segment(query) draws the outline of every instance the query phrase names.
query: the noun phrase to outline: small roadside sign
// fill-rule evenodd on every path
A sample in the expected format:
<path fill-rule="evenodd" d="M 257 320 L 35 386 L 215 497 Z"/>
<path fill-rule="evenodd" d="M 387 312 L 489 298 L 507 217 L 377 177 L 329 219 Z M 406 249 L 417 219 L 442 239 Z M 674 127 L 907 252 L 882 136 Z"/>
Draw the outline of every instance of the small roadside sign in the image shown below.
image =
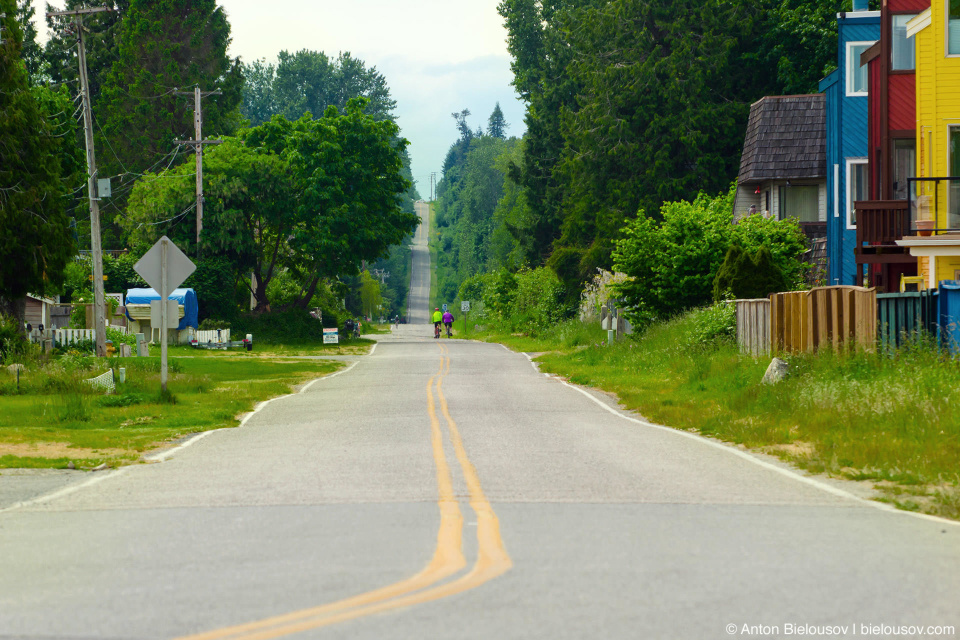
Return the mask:
<path fill-rule="evenodd" d="M 448 308 L 448 304 L 446 303 L 445 302 L 442 306 L 442 310 L 444 313 L 447 312 Z"/>
<path fill-rule="evenodd" d="M 323 328 L 323 344 L 338 344 L 339 340 L 338 329 L 336 328 Z"/>
<path fill-rule="evenodd" d="M 134 266 L 134 270 L 160 295 L 158 303 L 159 311 L 158 325 L 151 323 L 152 328 L 159 326 L 161 330 L 161 360 L 160 379 L 162 392 L 167 393 L 167 328 L 171 326 L 172 318 L 167 317 L 171 310 L 168 301 L 168 296 L 194 272 L 196 266 L 168 237 L 163 236 L 155 244 Z M 173 316 L 178 317 L 175 306 Z M 151 304 L 151 315 L 153 315 L 153 304 Z"/>
<path fill-rule="evenodd" d="M 466 313 L 470 311 L 470 302 L 468 301 L 461 301 L 461 312 Z"/>
<path fill-rule="evenodd" d="M 171 241 L 164 235 L 134 266 L 134 269 L 164 300 L 192 274 L 196 268 L 195 264 Z M 166 277 L 164 282 L 163 273 L 166 268 Z"/>

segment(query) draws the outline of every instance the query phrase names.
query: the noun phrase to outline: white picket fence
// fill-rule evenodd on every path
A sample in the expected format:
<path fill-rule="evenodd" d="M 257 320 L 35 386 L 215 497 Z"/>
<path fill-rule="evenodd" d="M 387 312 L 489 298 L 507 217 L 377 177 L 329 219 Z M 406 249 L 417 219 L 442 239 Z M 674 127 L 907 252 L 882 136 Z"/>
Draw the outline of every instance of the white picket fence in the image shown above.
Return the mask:
<path fill-rule="evenodd" d="M 84 341 L 94 341 L 96 338 L 94 329 L 55 329 L 50 332 L 57 345 L 70 345 Z"/>
<path fill-rule="evenodd" d="M 58 346 L 63 345 L 70 345 L 84 341 L 94 341 L 96 338 L 94 329 L 52 329 L 44 332 L 36 336 L 35 342 L 41 339 L 53 339 Z M 127 334 L 127 327 L 110 325 L 110 328 L 118 331 L 123 334 Z M 31 335 L 31 339 L 35 338 Z"/>
<path fill-rule="evenodd" d="M 230 329 L 195 331 L 195 339 L 200 343 L 215 343 L 230 342 Z"/>

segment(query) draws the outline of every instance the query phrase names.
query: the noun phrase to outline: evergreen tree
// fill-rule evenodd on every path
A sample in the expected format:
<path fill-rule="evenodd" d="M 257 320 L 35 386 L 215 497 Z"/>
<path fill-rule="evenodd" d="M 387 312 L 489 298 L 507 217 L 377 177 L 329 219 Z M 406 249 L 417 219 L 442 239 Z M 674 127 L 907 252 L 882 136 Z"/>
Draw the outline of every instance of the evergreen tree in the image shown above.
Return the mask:
<path fill-rule="evenodd" d="M 509 126 L 509 124 L 505 122 L 505 119 L 498 101 L 488 120 L 488 124 L 487 135 L 504 140 L 506 139 L 506 130 Z"/>
<path fill-rule="evenodd" d="M 101 0 L 96 4 L 111 10 L 85 15 L 83 19 L 87 57 L 87 75 L 94 112 L 99 112 L 98 102 L 104 81 L 112 65 L 119 57 L 119 31 L 121 22 L 129 8 L 130 0 Z M 79 92 L 79 72 L 75 56 L 77 40 L 72 18 L 61 16 L 46 17 L 49 38 L 43 48 L 44 70 L 50 80 L 56 84 L 69 83 L 74 94 Z M 73 10 L 82 8 L 90 4 L 85 0 L 66 0 L 63 10 Z M 47 13 L 60 10 L 47 3 L 46 8 Z"/>
<path fill-rule="evenodd" d="M 104 208 L 104 247 L 118 243 L 119 236 L 109 233 L 113 217 L 125 208 L 127 196 L 134 180 L 147 170 L 173 164 L 176 152 L 187 153 L 188 149 L 178 149 L 174 139 L 186 140 L 194 138 L 193 97 L 177 95 L 177 91 L 199 86 L 204 91 L 218 90 L 222 93 L 203 98 L 203 136 L 210 138 L 232 133 L 240 125 L 239 106 L 243 81 L 239 60 L 231 60 L 226 53 L 230 38 L 230 27 L 223 9 L 213 0 L 131 0 L 128 11 L 120 23 L 118 56 L 106 77 L 95 117 L 102 125 L 102 134 L 98 138 L 100 172 L 104 175 L 121 174 L 124 179 Z"/>
<path fill-rule="evenodd" d="M 63 281 L 63 271 L 74 251 L 68 220 L 64 208 L 64 187 L 73 185 L 64 180 L 61 138 L 72 132 L 59 130 L 71 118 L 55 119 L 60 113 L 46 113 L 48 103 L 63 109 L 63 101 L 46 89 L 31 90 L 26 66 L 21 58 L 22 29 L 15 17 L 17 7 L 14 0 L 0 0 L 0 14 L 5 13 L 7 18 L 0 18 L 4 42 L 0 47 L 0 310 L 16 318 L 17 326 L 23 327 L 24 298 L 27 293 L 44 294 L 56 289 Z"/>
<path fill-rule="evenodd" d="M 342 113 L 349 99 L 359 97 L 367 98 L 366 113 L 378 120 L 393 120 L 396 103 L 390 96 L 390 91 L 385 79 L 374 67 L 367 67 L 364 62 L 346 52 L 333 59 L 323 53 L 304 49 L 292 54 L 284 50 L 280 52 L 276 66 L 259 59 L 243 67 L 246 80 L 244 90 L 242 112 L 254 127 L 266 121 L 277 113 L 295 121 L 308 111 L 315 118 L 320 118 L 328 106 L 334 106 Z"/>
<path fill-rule="evenodd" d="M 32 84 L 36 85 L 41 83 L 45 75 L 46 63 L 43 55 L 43 51 L 37 41 L 37 30 L 34 22 L 35 10 L 31 0 L 18 0 L 17 4 L 16 19 L 20 23 L 22 34 L 21 56 L 24 62 Z"/>

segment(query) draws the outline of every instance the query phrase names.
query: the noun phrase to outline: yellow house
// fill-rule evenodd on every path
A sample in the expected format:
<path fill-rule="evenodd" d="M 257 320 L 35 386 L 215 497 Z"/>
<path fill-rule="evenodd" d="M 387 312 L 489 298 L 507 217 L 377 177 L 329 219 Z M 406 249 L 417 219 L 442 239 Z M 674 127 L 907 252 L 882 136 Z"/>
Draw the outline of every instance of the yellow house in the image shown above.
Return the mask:
<path fill-rule="evenodd" d="M 909 180 L 908 196 L 910 201 L 912 228 L 916 234 L 897 241 L 898 245 L 909 248 L 911 255 L 918 257 L 918 271 L 928 287 L 936 287 L 940 280 L 960 280 L 960 2 L 948 0 L 933 0 L 930 7 L 907 23 L 907 35 L 914 38 L 916 49 L 916 102 L 917 178 Z"/>

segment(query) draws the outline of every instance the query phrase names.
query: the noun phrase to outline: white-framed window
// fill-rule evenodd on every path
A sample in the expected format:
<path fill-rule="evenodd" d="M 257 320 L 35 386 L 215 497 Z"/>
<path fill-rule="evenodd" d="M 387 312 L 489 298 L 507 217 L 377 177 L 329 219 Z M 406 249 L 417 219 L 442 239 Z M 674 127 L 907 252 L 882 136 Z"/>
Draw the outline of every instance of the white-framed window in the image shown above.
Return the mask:
<path fill-rule="evenodd" d="M 956 55 L 960 54 L 960 0 L 945 0 L 947 7 L 947 55 Z"/>
<path fill-rule="evenodd" d="M 847 158 L 846 163 L 847 229 L 856 229 L 856 211 L 854 205 L 856 201 L 866 200 L 868 191 L 868 158 Z"/>
<path fill-rule="evenodd" d="M 913 37 L 907 35 L 907 23 L 917 14 L 898 14 L 892 16 L 891 70 L 915 70 L 915 41 Z"/>
<path fill-rule="evenodd" d="M 875 43 L 874 42 L 848 42 L 846 46 L 846 94 L 849 96 L 864 96 L 868 95 L 868 66 L 860 64 L 860 55 Z M 949 0 L 956 3 L 960 4 L 960 0 Z"/>

